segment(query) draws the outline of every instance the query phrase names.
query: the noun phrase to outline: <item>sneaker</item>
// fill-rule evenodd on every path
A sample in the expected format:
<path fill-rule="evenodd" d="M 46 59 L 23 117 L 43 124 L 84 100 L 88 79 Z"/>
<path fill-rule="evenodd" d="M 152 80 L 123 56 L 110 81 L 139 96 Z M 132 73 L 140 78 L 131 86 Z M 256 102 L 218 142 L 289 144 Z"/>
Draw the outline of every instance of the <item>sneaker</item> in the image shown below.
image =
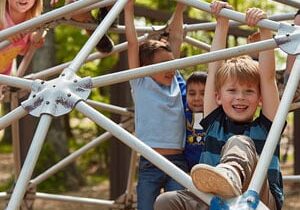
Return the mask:
<path fill-rule="evenodd" d="M 96 46 L 96 48 L 99 52 L 106 53 L 110 53 L 112 50 L 114 46 L 114 43 L 110 37 L 106 34 L 104 34 L 104 35 Z M 97 20 L 98 24 L 102 23 L 101 22 L 105 17 L 109 11 L 109 9 L 105 7 L 103 9 L 102 7 L 98 13 Z M 116 25 L 115 21 L 113 25 Z"/>
<path fill-rule="evenodd" d="M 219 196 L 226 199 L 234 197 L 241 195 L 242 184 L 239 176 L 235 169 L 228 168 L 231 167 L 224 164 L 220 164 L 215 167 L 205 164 L 198 164 L 193 167 L 191 171 L 191 175 L 193 183 L 197 189 L 203 192 L 207 193 L 211 193 Z"/>

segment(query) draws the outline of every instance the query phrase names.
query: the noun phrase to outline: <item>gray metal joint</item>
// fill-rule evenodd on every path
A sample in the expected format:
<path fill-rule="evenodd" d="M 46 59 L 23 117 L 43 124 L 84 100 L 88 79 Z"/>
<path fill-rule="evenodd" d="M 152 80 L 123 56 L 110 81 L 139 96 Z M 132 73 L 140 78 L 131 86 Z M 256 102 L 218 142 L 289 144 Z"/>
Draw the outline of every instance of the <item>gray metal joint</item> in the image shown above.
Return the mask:
<path fill-rule="evenodd" d="M 278 33 L 274 38 L 279 48 L 285 52 L 291 55 L 296 55 L 300 53 L 300 26 L 291 25 L 284 23 L 280 23 L 280 26 L 278 30 Z"/>
<path fill-rule="evenodd" d="M 33 116 L 39 117 L 43 114 L 48 114 L 54 116 L 61 116 L 71 111 L 80 100 L 86 100 L 89 96 L 91 92 L 92 85 L 92 81 L 90 77 L 80 78 L 74 74 L 72 79 L 67 79 L 63 77 L 59 77 L 55 79 L 49 81 L 35 80 L 32 87 L 32 91 L 30 95 L 27 100 L 21 103 L 22 107 L 25 109 Z"/>

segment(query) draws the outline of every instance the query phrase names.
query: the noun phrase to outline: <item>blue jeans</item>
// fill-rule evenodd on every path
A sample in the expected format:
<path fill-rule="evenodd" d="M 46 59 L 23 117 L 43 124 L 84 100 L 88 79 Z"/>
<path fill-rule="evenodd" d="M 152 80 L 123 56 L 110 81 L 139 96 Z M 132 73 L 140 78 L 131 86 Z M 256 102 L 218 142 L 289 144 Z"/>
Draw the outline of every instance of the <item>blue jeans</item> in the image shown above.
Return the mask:
<path fill-rule="evenodd" d="M 137 206 L 138 210 L 153 210 L 154 208 L 153 206 L 156 198 L 160 193 L 161 189 L 164 189 L 165 192 L 170 191 L 184 189 L 184 187 L 177 182 L 155 166 L 149 161 L 142 157 L 141 156 L 139 164 L 139 170 L 137 190 Z M 181 155 L 169 155 L 165 156 L 168 160 L 187 173 L 188 171 L 187 163 L 182 153 Z"/>

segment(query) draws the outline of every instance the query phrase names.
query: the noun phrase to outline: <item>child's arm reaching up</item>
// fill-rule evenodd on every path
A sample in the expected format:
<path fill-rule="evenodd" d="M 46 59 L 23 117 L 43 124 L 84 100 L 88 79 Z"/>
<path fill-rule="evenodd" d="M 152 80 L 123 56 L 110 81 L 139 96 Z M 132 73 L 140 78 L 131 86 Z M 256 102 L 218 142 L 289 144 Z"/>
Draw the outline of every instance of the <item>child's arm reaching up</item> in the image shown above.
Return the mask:
<path fill-rule="evenodd" d="M 271 122 L 274 118 L 279 104 L 279 95 L 276 83 L 275 70 L 275 62 L 274 51 L 272 48 L 271 50 L 261 51 L 259 54 L 259 61 L 260 81 L 260 85 L 262 105 L 262 112 Z M 249 26 L 253 26 L 257 24 L 260 20 L 266 18 L 265 12 L 260 9 L 256 8 L 249 8 L 246 13 L 246 21 Z M 272 32 L 268 29 L 260 28 L 260 36 L 261 40 L 269 39 L 272 38 Z"/>
<path fill-rule="evenodd" d="M 134 0 L 128 0 L 128 1 L 124 9 L 125 13 L 125 32 L 128 43 L 128 62 L 129 68 L 136 68 L 140 66 L 139 57 L 139 45 L 135 28 L 134 21 Z"/>
<path fill-rule="evenodd" d="M 226 2 L 214 1 L 216 2 L 211 3 L 211 10 L 212 14 L 216 15 L 217 21 L 217 23 L 213 40 L 211 48 L 211 51 L 222 49 L 226 47 L 226 43 L 229 24 L 229 22 L 228 18 L 224 17 L 218 16 L 222 8 L 231 8 L 231 6 Z M 214 61 L 216 62 L 209 63 L 208 66 L 208 74 L 205 88 L 204 101 L 204 117 L 205 117 L 210 114 L 213 110 L 217 108 L 218 106 L 216 99 L 215 88 L 215 74 L 220 67 L 223 61 Z"/>
<path fill-rule="evenodd" d="M 176 8 L 169 22 L 168 29 L 166 30 L 169 30 L 169 36 L 168 41 L 170 45 L 174 58 L 180 58 L 180 51 L 181 45 L 183 41 L 184 32 L 183 29 L 183 13 L 185 9 L 186 6 L 183 4 L 178 2 L 176 6 Z"/>

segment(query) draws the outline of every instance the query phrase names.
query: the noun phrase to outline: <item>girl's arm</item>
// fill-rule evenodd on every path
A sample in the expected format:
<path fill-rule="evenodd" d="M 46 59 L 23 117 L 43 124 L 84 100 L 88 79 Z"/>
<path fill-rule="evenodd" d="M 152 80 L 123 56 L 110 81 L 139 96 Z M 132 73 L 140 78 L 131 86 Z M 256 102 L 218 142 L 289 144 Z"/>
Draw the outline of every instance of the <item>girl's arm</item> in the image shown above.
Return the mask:
<path fill-rule="evenodd" d="M 217 23 L 213 40 L 211 47 L 211 51 L 222 49 L 226 47 L 227 35 L 229 26 L 229 22 L 228 18 L 223 17 L 219 16 L 218 15 L 222 8 L 230 8 L 232 7 L 228 4 L 229 3 L 216 1 L 211 4 L 211 10 L 212 14 L 216 15 L 217 21 Z M 204 101 L 204 118 L 208 115 L 219 106 L 217 103 L 216 99 L 215 84 L 215 75 L 217 71 L 221 66 L 223 61 L 217 61 L 208 64 L 208 74 L 205 88 Z"/>
<path fill-rule="evenodd" d="M 125 32 L 128 43 L 128 62 L 129 68 L 136 68 L 140 66 L 139 57 L 139 45 L 135 28 L 134 21 L 134 0 L 128 0 L 128 2 L 125 7 Z"/>

